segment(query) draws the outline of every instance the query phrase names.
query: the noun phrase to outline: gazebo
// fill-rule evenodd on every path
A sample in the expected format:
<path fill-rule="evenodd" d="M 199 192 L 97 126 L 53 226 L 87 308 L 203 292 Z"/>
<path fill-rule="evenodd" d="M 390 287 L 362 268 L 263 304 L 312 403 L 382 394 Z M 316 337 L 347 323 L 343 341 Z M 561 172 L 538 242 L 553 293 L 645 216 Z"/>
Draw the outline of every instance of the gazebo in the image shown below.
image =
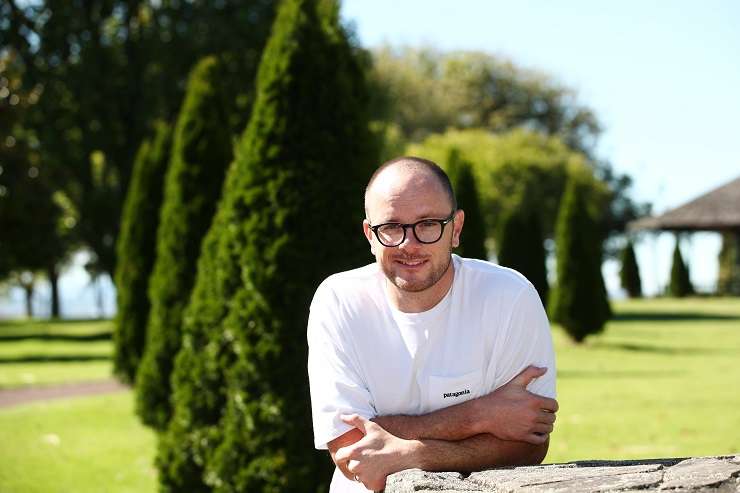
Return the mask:
<path fill-rule="evenodd" d="M 685 232 L 712 231 L 722 233 L 726 248 L 731 247 L 727 242 L 731 243 L 734 248 L 734 259 L 728 291 L 733 294 L 740 295 L 740 176 L 734 180 L 726 184 L 708 192 L 685 204 L 666 212 L 659 216 L 642 218 L 631 222 L 628 226 L 630 231 L 647 230 L 674 231 L 678 233 Z"/>

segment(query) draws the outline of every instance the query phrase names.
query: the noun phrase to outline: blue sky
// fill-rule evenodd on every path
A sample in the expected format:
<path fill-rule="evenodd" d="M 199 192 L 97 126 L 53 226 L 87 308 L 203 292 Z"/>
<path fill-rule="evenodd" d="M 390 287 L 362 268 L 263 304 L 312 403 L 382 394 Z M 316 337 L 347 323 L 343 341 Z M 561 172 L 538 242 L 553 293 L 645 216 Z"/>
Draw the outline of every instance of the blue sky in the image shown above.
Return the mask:
<path fill-rule="evenodd" d="M 679 205 L 740 175 L 740 29 L 740 2 L 713 0 L 700 2 L 658 0 L 608 2 L 527 0 L 523 1 L 465 0 L 452 1 L 430 0 L 344 0 L 342 17 L 353 25 L 363 45 L 369 47 L 385 44 L 435 47 L 444 50 L 479 50 L 505 57 L 524 67 L 540 70 L 577 92 L 580 102 L 594 109 L 604 127 L 597 154 L 611 161 L 616 169 L 633 177 L 635 199 L 653 202 L 656 213 Z M 673 239 L 669 234 L 642 239 L 637 251 L 647 292 L 654 292 L 667 281 Z M 682 245 L 692 267 L 692 278 L 700 287 L 713 285 L 716 275 L 716 255 L 720 246 L 717 235 L 700 233 Z M 611 290 L 616 290 L 615 265 L 606 265 L 605 270 Z"/>

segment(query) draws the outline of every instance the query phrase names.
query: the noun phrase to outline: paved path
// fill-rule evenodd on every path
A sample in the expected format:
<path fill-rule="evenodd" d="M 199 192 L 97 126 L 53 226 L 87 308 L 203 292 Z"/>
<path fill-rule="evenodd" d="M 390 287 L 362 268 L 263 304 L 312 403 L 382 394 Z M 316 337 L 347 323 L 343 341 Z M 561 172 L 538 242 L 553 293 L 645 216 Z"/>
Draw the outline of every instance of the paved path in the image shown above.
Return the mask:
<path fill-rule="evenodd" d="M 28 387 L 13 389 L 0 389 L 0 407 L 8 407 L 38 401 L 74 397 L 94 395 L 121 391 L 130 389 L 113 378 L 104 380 L 88 381 L 69 383 L 51 386 Z"/>

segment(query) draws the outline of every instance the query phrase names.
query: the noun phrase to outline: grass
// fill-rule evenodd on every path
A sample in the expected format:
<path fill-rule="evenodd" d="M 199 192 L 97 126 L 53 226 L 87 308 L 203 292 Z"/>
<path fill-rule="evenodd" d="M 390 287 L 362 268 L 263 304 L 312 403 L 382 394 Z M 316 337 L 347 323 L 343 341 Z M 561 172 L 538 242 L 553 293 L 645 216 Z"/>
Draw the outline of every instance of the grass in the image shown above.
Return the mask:
<path fill-rule="evenodd" d="M 615 459 L 714 455 L 740 453 L 740 299 L 696 299 L 682 300 L 644 300 L 615 303 L 616 318 L 609 323 L 604 333 L 588 339 L 584 345 L 572 345 L 558 326 L 553 329 L 558 363 L 558 399 L 561 406 L 546 462 L 560 462 L 583 459 Z M 80 491 L 155 492 L 157 479 L 151 465 L 154 453 L 154 436 L 135 419 L 130 391 L 108 395 L 54 401 L 0 409 L 0 493 Z M 9 368 L 36 374 L 36 382 L 50 383 L 67 372 L 70 379 L 91 379 L 110 376 L 110 361 L 58 361 L 62 355 L 110 355 L 110 341 L 89 336 L 110 331 L 110 322 L 46 324 L 0 324 L 0 360 L 17 359 L 19 355 L 51 356 L 51 361 L 0 364 L 0 383 L 17 382 L 3 373 Z M 50 337 L 15 340 L 3 336 L 44 333 Z M 65 339 L 59 335 L 76 335 L 81 337 Z"/>
<path fill-rule="evenodd" d="M 62 321 L 50 323 L 46 322 L 4 321 L 0 323 L 0 389 L 34 385 L 45 385 L 67 382 L 108 378 L 112 371 L 111 357 L 112 351 L 111 335 L 113 326 L 111 321 Z"/>
<path fill-rule="evenodd" d="M 0 493 L 111 492 L 156 492 L 156 472 L 152 466 L 155 446 L 155 435 L 139 423 L 132 412 L 133 406 L 131 391 L 99 396 L 58 400 L 0 409 Z"/>
<path fill-rule="evenodd" d="M 547 461 L 556 462 L 584 459 L 599 459 L 696 456 L 740 453 L 740 315 L 740 299 L 691 299 L 683 301 L 666 299 L 629 301 L 615 304 L 616 318 L 609 323 L 604 333 L 590 339 L 582 346 L 572 345 L 558 327 L 554 333 L 558 365 L 558 399 L 561 406 Z"/>

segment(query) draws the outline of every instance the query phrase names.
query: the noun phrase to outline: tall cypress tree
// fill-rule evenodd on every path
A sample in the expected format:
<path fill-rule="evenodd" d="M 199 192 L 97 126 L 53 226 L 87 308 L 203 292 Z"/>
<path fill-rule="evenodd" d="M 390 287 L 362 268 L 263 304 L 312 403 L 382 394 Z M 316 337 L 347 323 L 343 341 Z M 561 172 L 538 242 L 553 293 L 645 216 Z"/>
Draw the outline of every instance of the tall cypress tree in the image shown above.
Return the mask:
<path fill-rule="evenodd" d="M 485 244 L 486 235 L 485 226 L 480 204 L 480 198 L 471 163 L 461 158 L 458 149 L 453 149 L 449 155 L 446 168 L 456 196 L 458 208 L 463 210 L 465 214 L 464 229 L 457 252 L 464 257 L 487 260 L 488 256 Z"/>
<path fill-rule="evenodd" d="M 601 270 L 602 256 L 602 239 L 598 222 L 590 209 L 588 184 L 581 178 L 572 175 L 568 183 L 558 215 L 556 227 L 557 285 L 552 291 L 549 303 L 552 320 L 561 324 L 572 339 L 580 344 L 588 335 L 600 332 L 611 315 Z"/>
<path fill-rule="evenodd" d="M 641 280 L 632 242 L 631 240 L 628 240 L 621 254 L 621 262 L 620 279 L 622 287 L 628 294 L 629 298 L 638 298 L 642 297 L 642 293 Z"/>
<path fill-rule="evenodd" d="M 725 295 L 740 295 L 740 269 L 738 261 L 740 257 L 740 233 L 736 232 L 724 232 L 722 235 L 722 245 L 719 256 L 718 294 Z"/>
<path fill-rule="evenodd" d="M 498 247 L 497 255 L 499 264 L 516 270 L 525 276 L 535 287 L 544 306 L 547 302 L 549 293 L 549 285 L 547 280 L 546 259 L 543 234 L 539 214 L 523 205 L 509 209 L 502 217 L 496 243 Z"/>
<path fill-rule="evenodd" d="M 694 290 L 690 280 L 689 268 L 683 259 L 679 247 L 680 239 L 677 234 L 673 255 L 670 279 L 668 290 L 668 294 L 675 297 L 684 297 L 694 294 Z"/>
<path fill-rule="evenodd" d="M 367 123 L 367 91 L 362 68 L 338 21 L 338 5 L 312 0 L 287 0 L 282 3 L 259 69 L 256 101 L 252 117 L 237 150 L 217 216 L 205 240 L 192 299 L 186 314 L 185 335 L 174 373 L 175 413 L 159 447 L 157 460 L 162 491 L 326 491 L 330 460 L 313 450 L 306 362 L 305 326 L 312 294 L 320 280 L 330 273 L 358 265 L 366 256 L 366 244 L 358 229 L 362 219 L 362 192 L 375 158 Z"/>
<path fill-rule="evenodd" d="M 133 383 L 144 349 L 150 306 L 147 290 L 149 278 L 155 261 L 156 239 L 160 208 L 163 197 L 164 179 L 169 162 L 171 143 L 171 129 L 165 122 L 157 122 L 154 126 L 154 135 L 142 142 L 136 156 L 131 180 L 124 205 L 117 247 L 116 286 L 117 290 L 117 312 L 114 336 L 114 372 L 122 381 Z"/>
<path fill-rule="evenodd" d="M 212 220 L 228 164 L 232 158 L 232 136 L 229 131 L 229 113 L 233 105 L 232 98 L 222 90 L 224 74 L 220 63 L 214 57 L 207 57 L 196 65 L 191 74 L 185 98 L 173 136 L 172 160 L 166 177 L 165 194 L 157 237 L 157 256 L 149 284 L 151 307 L 148 324 L 146 349 L 136 377 L 137 412 L 144 423 L 157 429 L 164 429 L 172 413 L 170 378 L 176 355 L 181 343 L 182 312 L 189 299 L 195 276 L 195 269 L 203 238 Z"/>

